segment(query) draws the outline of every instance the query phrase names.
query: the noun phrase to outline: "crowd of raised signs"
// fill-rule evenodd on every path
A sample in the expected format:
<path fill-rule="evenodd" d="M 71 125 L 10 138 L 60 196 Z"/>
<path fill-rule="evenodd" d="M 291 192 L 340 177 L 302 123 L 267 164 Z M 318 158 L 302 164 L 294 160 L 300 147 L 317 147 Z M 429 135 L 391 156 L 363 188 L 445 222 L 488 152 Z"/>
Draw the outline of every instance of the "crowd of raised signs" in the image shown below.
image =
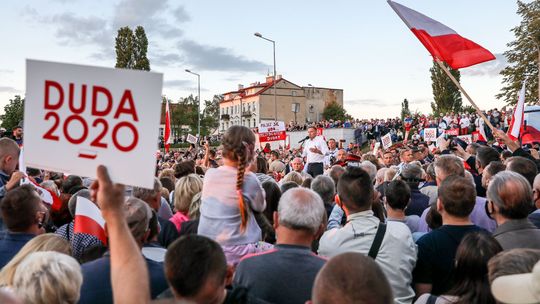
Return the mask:
<path fill-rule="evenodd" d="M 322 125 L 305 127 L 308 138 L 302 145 L 278 150 L 256 147 L 255 133 L 246 127 L 233 126 L 221 137 L 221 145 L 215 149 L 206 142 L 199 146 L 157 154 L 154 188 L 149 189 L 119 185 L 110 180 L 106 167 L 98 166 L 96 179 L 28 168 L 25 173 L 17 170 L 23 129 L 15 128 L 12 135 L 0 139 L 0 202 L 2 231 L 0 235 L 0 303 L 170 303 L 406 303 L 540 303 L 540 174 L 540 155 L 534 148 L 524 149 L 501 130 L 493 129 L 489 135 L 501 143 L 494 147 L 484 141 L 463 146 L 446 139 L 434 150 L 421 137 L 383 149 L 365 151 L 356 145 L 340 147 L 340 139 L 316 136 L 316 129 Z M 462 135 L 484 125 L 477 121 L 476 115 L 449 113 L 438 118 L 422 116 L 404 119 L 345 122 L 355 128 L 363 128 L 362 136 L 375 140 L 394 129 L 395 135 L 432 126 L 440 129 L 459 128 Z M 90 220 L 77 214 L 80 196 L 98 206 L 107 231 L 80 232 L 79 226 Z M 494 126 L 507 127 L 506 114 L 494 110 L 487 113 Z M 51 204 L 45 204 L 33 185 L 41 186 L 59 197 Z M 28 179 L 32 182 L 20 185 L 22 179 Z"/>

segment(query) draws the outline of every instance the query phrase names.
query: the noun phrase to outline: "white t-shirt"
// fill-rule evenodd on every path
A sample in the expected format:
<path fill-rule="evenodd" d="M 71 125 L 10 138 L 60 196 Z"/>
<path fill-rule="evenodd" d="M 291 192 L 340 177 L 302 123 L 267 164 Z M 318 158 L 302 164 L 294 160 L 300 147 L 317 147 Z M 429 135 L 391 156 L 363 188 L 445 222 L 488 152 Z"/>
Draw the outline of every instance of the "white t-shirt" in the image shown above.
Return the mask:
<path fill-rule="evenodd" d="M 307 157 L 306 164 L 313 163 L 324 163 L 325 155 L 328 151 L 328 147 L 325 140 L 320 136 L 316 136 L 313 140 L 308 138 L 305 142 L 303 151 L 302 156 Z M 314 153 L 310 151 L 310 148 L 316 148 L 321 151 L 322 154 Z"/>

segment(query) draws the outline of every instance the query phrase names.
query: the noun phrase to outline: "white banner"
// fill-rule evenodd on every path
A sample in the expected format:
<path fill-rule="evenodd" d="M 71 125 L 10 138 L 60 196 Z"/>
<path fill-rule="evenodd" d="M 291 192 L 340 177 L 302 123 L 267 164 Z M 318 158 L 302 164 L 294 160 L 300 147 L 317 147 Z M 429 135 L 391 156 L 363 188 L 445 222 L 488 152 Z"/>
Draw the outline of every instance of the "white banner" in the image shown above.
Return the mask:
<path fill-rule="evenodd" d="M 472 139 L 472 135 L 460 135 L 462 136 L 458 136 L 456 137 L 464 141 L 465 143 L 470 144 L 473 142 Z"/>
<path fill-rule="evenodd" d="M 197 143 L 197 137 L 193 135 L 189 134 L 188 135 L 186 140 L 188 143 L 195 144 Z"/>
<path fill-rule="evenodd" d="M 106 166 L 114 182 L 152 189 L 155 170 L 155 152 L 158 142 L 161 104 L 162 74 L 152 72 L 96 67 L 31 60 L 27 60 L 26 73 L 26 99 L 24 120 L 25 140 L 24 158 L 26 166 L 96 178 L 96 166 L 101 164 Z"/>
<path fill-rule="evenodd" d="M 285 124 L 283 121 L 273 121 L 271 122 L 263 122 L 259 124 L 259 127 L 258 132 L 261 133 L 277 132 L 282 131 L 286 131 Z"/>

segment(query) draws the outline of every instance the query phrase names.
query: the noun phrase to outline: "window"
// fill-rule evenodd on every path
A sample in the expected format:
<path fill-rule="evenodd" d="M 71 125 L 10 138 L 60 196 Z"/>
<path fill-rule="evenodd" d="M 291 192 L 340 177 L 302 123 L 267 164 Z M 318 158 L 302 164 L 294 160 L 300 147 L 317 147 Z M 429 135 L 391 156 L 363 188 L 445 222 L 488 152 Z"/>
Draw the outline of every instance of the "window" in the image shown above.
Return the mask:
<path fill-rule="evenodd" d="M 291 93 L 293 97 L 298 95 L 296 95 L 297 93 L 297 92 L 293 90 Z"/>

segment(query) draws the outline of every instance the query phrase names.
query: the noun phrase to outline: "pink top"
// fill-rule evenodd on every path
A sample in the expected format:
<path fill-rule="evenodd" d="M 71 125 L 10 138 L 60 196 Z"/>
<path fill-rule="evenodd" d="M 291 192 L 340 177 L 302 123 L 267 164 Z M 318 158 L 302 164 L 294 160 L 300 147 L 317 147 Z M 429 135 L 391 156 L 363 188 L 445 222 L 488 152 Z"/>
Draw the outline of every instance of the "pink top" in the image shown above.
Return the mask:
<path fill-rule="evenodd" d="M 190 220 L 190 219 L 187 214 L 188 213 L 182 212 L 177 212 L 169 219 L 176 227 L 178 232 L 180 232 L 181 224 L 182 223 Z"/>

